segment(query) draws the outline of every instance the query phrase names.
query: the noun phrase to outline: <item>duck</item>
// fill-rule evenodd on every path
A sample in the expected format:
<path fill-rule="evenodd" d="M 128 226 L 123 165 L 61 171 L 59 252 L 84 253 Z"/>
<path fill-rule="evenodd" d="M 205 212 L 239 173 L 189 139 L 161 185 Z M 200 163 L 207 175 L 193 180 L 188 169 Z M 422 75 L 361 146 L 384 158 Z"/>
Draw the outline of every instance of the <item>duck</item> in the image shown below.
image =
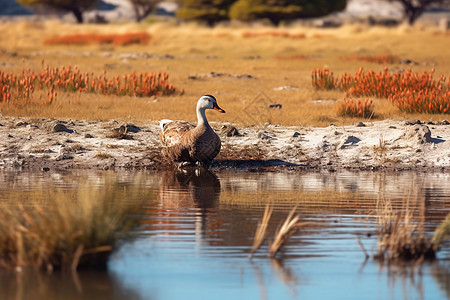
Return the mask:
<path fill-rule="evenodd" d="M 177 163 L 181 166 L 194 165 L 200 165 L 207 168 L 220 151 L 221 145 L 221 140 L 211 127 L 206 117 L 205 111 L 209 109 L 216 110 L 223 114 L 226 111 L 220 108 L 215 97 L 211 95 L 204 95 L 199 98 L 196 106 L 197 124 L 193 124 L 185 121 L 175 121 L 167 119 L 160 120 L 160 126 L 161 130 L 160 137 L 163 148 L 162 153 L 170 162 Z"/>

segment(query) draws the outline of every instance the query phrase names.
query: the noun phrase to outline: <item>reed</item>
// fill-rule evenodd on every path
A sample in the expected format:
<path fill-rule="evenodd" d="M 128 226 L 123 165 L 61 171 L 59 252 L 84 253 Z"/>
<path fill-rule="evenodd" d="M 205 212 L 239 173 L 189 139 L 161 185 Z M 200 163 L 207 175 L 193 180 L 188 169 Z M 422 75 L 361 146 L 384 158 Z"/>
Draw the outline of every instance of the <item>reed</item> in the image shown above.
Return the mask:
<path fill-rule="evenodd" d="M 269 257 L 274 258 L 286 243 L 291 236 L 298 230 L 301 224 L 299 215 L 293 215 L 298 207 L 294 207 L 290 212 L 288 216 L 282 224 L 278 228 L 275 233 L 273 242 L 269 246 Z"/>
<path fill-rule="evenodd" d="M 433 243 L 439 245 L 443 242 L 450 237 L 450 214 L 448 214 L 444 221 L 441 224 L 435 231 L 433 236 L 432 241 Z"/>
<path fill-rule="evenodd" d="M 414 215 L 414 210 L 409 207 L 409 202 L 407 199 L 405 208 L 398 212 L 394 211 L 389 201 L 384 201 L 378 221 L 378 250 L 374 258 L 379 260 L 386 261 L 410 260 L 421 261 L 425 259 L 435 259 L 438 245 L 431 240 L 425 233 L 424 222 L 416 222 Z"/>
<path fill-rule="evenodd" d="M 8 201 L 1 203 L 0 218 L 0 266 L 4 268 L 18 268 L 27 267 L 51 270 L 55 269 L 70 270 L 74 271 L 82 267 L 88 267 L 104 269 L 111 251 L 115 249 L 119 242 L 128 236 L 135 223 L 135 219 L 131 215 L 137 208 L 137 202 L 131 203 L 126 201 L 124 190 L 111 187 L 100 192 L 93 187 L 84 187 L 74 191 L 66 191 L 56 190 L 48 192 L 43 200 L 29 202 L 31 197 L 24 198 L 24 194 L 19 194 Z"/>
<path fill-rule="evenodd" d="M 258 250 L 264 241 L 266 237 L 266 233 L 269 222 L 273 211 L 273 207 L 270 205 L 266 205 L 263 217 L 258 223 L 258 224 L 252 248 L 250 251 L 249 258 L 252 258 L 254 252 Z"/>
<path fill-rule="evenodd" d="M 297 232 L 301 228 L 312 224 L 308 222 L 300 222 L 300 215 L 294 215 L 297 208 L 296 205 L 290 212 L 287 217 L 279 226 L 276 231 L 274 235 L 273 240 L 269 241 L 268 246 L 268 254 L 269 258 L 275 258 L 280 251 L 287 242 L 291 236 Z M 268 203 L 265 208 L 264 214 L 262 219 L 258 222 L 258 226 L 256 231 L 254 240 L 252 248 L 250 251 L 249 258 L 251 259 L 256 251 L 261 247 L 262 243 L 266 240 L 267 234 L 267 230 L 273 211 L 273 207 Z"/>

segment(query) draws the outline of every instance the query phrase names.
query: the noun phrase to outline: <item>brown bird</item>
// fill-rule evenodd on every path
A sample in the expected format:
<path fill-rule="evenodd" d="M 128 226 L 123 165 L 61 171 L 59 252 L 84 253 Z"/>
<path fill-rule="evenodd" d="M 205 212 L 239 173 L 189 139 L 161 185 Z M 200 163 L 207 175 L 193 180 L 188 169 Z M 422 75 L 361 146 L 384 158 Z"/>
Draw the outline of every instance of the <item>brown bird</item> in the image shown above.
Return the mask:
<path fill-rule="evenodd" d="M 162 152 L 170 161 L 180 163 L 180 165 L 186 165 L 199 164 L 206 167 L 209 165 L 219 152 L 221 147 L 221 142 L 219 137 L 210 126 L 205 115 L 205 110 L 210 109 L 215 109 L 222 113 L 226 112 L 218 106 L 216 98 L 211 95 L 204 95 L 198 100 L 196 109 L 197 117 L 197 125 L 183 121 L 175 121 L 164 119 L 160 121 L 161 133 L 160 135 L 162 144 L 164 148 Z"/>

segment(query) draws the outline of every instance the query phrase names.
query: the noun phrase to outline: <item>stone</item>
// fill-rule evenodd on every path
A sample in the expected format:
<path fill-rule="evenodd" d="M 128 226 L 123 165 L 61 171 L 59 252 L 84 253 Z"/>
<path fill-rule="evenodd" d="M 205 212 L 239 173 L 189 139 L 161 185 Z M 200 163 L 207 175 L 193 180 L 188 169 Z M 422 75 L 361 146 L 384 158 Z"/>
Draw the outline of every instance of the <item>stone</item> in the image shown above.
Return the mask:
<path fill-rule="evenodd" d="M 340 149 L 344 149 L 348 147 L 356 144 L 361 141 L 360 139 L 354 136 L 349 135 L 351 136 L 344 135 L 341 139 L 341 141 L 337 148 Z"/>
<path fill-rule="evenodd" d="M 432 141 L 431 136 L 431 132 L 428 126 L 426 125 L 420 124 L 416 124 L 411 127 L 407 128 L 404 135 L 406 139 L 416 141 L 420 144 L 428 143 Z"/>
<path fill-rule="evenodd" d="M 70 129 L 69 129 L 63 124 L 60 123 L 56 124 L 53 128 L 53 132 L 62 132 L 73 133 L 74 131 Z"/>
<path fill-rule="evenodd" d="M 221 129 L 222 134 L 226 135 L 228 137 L 236 136 L 240 136 L 240 134 L 237 128 L 233 126 L 229 126 L 224 125 Z"/>

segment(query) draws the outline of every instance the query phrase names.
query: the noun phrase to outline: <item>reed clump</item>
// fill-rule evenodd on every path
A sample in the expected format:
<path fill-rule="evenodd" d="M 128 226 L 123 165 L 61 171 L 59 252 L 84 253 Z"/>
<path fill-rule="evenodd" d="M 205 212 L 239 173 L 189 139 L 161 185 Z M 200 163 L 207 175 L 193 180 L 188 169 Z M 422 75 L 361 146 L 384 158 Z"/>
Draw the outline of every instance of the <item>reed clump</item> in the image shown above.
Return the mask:
<path fill-rule="evenodd" d="M 424 260 L 431 260 L 436 258 L 436 254 L 440 243 L 428 236 L 425 230 L 424 210 L 425 208 L 423 203 L 413 205 L 408 198 L 404 203 L 404 207 L 398 211 L 394 211 L 390 200 L 387 200 L 382 197 L 377 200 L 377 210 L 379 211 L 378 220 L 377 235 L 378 247 L 377 252 L 373 257 L 374 259 L 387 262 L 408 261 L 422 262 Z M 366 256 L 369 257 L 361 242 L 358 240 L 362 249 Z"/>
<path fill-rule="evenodd" d="M 123 189 L 110 188 L 99 191 L 92 187 L 84 187 L 74 191 L 50 191 L 43 201 L 25 200 L 21 194 L 5 203 L 1 203 L 0 216 L 0 267 L 7 268 L 17 268 L 28 267 L 47 270 L 57 269 L 74 271 L 84 267 L 105 269 L 110 252 L 116 248 L 119 242 L 128 236 L 135 223 L 135 219 L 131 215 L 137 210 L 138 203 L 125 201 Z"/>
<path fill-rule="evenodd" d="M 396 260 L 413 260 L 434 259 L 436 256 L 437 248 L 437 244 L 433 243 L 431 239 L 426 235 L 423 229 L 418 227 L 419 225 L 414 223 L 412 220 L 413 217 L 411 211 L 405 211 L 400 213 L 385 215 L 381 221 L 378 233 L 378 251 L 374 258 L 376 259 L 389 261 Z"/>

